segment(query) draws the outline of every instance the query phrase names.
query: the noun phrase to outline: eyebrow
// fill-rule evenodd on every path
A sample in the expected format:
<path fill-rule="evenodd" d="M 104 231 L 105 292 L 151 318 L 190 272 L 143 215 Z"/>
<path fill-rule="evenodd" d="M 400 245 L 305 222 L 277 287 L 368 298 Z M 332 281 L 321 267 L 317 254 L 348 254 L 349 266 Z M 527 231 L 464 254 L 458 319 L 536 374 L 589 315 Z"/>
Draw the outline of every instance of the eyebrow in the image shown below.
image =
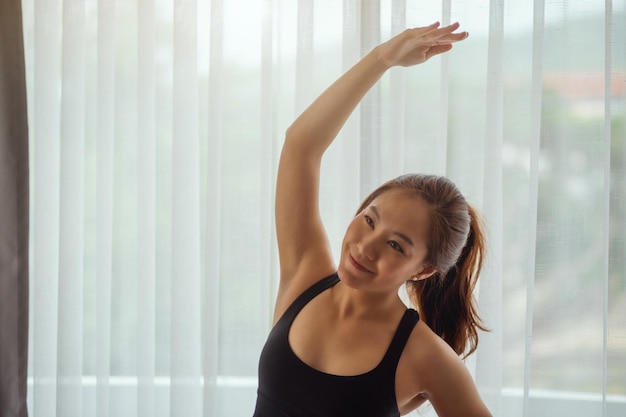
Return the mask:
<path fill-rule="evenodd" d="M 407 243 L 412 246 L 414 246 L 414 244 L 410 238 L 404 234 L 400 232 L 394 231 L 392 233 L 398 236 Z M 370 208 L 378 220 L 380 221 L 380 215 L 377 208 L 374 206 L 370 206 Z"/>

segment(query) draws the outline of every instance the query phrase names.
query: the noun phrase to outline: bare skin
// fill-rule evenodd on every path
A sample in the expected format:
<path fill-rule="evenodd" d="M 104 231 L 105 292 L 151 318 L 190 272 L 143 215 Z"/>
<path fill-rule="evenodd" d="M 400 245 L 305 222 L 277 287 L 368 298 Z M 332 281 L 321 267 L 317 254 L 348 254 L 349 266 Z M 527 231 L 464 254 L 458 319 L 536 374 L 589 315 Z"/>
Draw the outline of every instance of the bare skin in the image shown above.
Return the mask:
<path fill-rule="evenodd" d="M 437 23 L 426 27 L 409 29 L 375 48 L 333 84 L 300 115 L 287 131 L 279 165 L 276 195 L 276 225 L 281 275 L 274 316 L 276 322 L 297 296 L 320 279 L 337 271 L 341 282 L 313 299 L 296 317 L 289 335 L 290 346 L 299 358 L 316 370 L 337 375 L 358 375 L 373 369 L 382 359 L 406 308 L 398 296 L 398 289 L 409 279 L 427 279 L 436 271 L 425 262 L 428 222 L 427 207 L 419 198 L 397 190 L 382 194 L 350 223 L 346 232 L 338 265 L 334 261 L 318 207 L 319 181 L 322 156 L 360 100 L 390 67 L 417 65 L 452 48 L 452 44 L 467 38 L 467 32 L 457 32 L 458 24 L 442 27 Z M 440 417 L 470 416 L 483 417 L 491 415 L 482 401 L 464 364 L 449 346 L 420 321 L 413 330 L 399 362 L 396 377 L 396 398 L 400 414 L 407 414 L 428 399 Z"/>

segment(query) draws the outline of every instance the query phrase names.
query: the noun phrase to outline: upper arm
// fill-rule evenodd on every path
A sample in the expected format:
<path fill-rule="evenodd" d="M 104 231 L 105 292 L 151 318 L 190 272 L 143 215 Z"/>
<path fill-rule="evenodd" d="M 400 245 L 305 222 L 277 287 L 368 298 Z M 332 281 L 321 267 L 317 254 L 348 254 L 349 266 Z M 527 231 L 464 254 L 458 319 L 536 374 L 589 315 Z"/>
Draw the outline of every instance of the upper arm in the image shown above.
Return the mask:
<path fill-rule="evenodd" d="M 275 209 L 276 223 L 276 231 L 281 273 L 281 285 L 285 281 L 301 275 L 300 270 L 306 268 L 306 276 L 310 276 L 312 281 L 321 279 L 323 274 L 330 273 L 334 269 L 329 242 L 321 218 L 319 210 L 319 186 L 322 152 L 313 152 L 302 145 L 302 142 L 287 135 L 281 154 L 277 177 Z M 309 283 L 303 283 L 304 287 Z"/>
<path fill-rule="evenodd" d="M 491 417 L 491 414 L 482 400 L 479 394 L 472 377 L 461 359 L 450 349 L 445 349 L 429 361 L 428 368 L 425 372 L 425 383 L 426 393 L 429 400 L 439 417 Z"/>

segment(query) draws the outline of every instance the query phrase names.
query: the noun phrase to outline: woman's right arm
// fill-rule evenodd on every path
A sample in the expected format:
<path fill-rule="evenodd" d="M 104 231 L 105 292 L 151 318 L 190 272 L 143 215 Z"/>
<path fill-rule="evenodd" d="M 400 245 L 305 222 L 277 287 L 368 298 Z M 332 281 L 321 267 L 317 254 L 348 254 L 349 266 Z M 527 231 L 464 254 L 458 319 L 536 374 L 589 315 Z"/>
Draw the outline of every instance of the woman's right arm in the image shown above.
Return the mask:
<path fill-rule="evenodd" d="M 437 22 L 429 26 L 407 30 L 375 48 L 329 87 L 299 116 L 287 130 L 279 163 L 275 203 L 276 229 L 280 263 L 280 283 L 278 304 L 282 293 L 295 282 L 297 289 L 288 292 L 299 292 L 335 269 L 327 236 L 321 220 L 319 209 L 319 181 L 322 156 L 350 115 L 364 96 L 391 66 L 411 66 L 424 62 L 433 56 L 450 50 L 453 42 L 467 38 L 466 32 L 454 33 L 460 25 L 456 24 L 440 28 Z"/>
<path fill-rule="evenodd" d="M 305 269 L 313 280 L 322 278 L 319 274 L 331 273 L 335 270 L 327 237 L 319 214 L 319 181 L 322 156 L 354 109 L 366 93 L 384 73 L 388 67 L 378 61 L 375 53 L 370 53 L 360 61 L 327 89 L 299 116 L 287 130 L 279 162 L 275 205 L 277 239 L 279 251 L 281 275 L 281 283 L 300 276 L 299 271 Z M 319 268 L 323 271 L 314 271 Z"/>

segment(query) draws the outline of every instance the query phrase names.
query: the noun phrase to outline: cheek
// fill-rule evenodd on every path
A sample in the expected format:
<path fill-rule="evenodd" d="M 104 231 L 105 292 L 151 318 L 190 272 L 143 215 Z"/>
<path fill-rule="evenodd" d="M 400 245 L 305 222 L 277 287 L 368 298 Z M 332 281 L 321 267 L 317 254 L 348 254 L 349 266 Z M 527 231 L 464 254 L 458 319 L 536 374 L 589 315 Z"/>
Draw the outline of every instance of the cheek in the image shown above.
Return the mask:
<path fill-rule="evenodd" d="M 386 261 L 388 268 L 397 272 L 398 274 L 403 275 L 412 274 L 415 269 L 412 262 L 409 262 L 405 259 L 400 259 L 395 257 L 393 258 L 388 258 Z"/>
<path fill-rule="evenodd" d="M 389 273 L 395 277 L 400 277 L 407 280 L 410 276 L 414 275 L 419 268 L 419 263 L 414 260 L 416 259 L 408 259 L 404 256 L 389 256 L 380 260 L 385 263 L 384 267 Z"/>
<path fill-rule="evenodd" d="M 347 248 L 352 239 L 351 225 L 348 225 L 348 226 L 344 234 L 343 239 L 341 245 L 341 251 L 342 257 Z"/>
<path fill-rule="evenodd" d="M 345 243 L 358 237 L 360 233 L 359 230 L 358 219 L 354 218 L 349 224 L 344 235 L 344 243 Z"/>

